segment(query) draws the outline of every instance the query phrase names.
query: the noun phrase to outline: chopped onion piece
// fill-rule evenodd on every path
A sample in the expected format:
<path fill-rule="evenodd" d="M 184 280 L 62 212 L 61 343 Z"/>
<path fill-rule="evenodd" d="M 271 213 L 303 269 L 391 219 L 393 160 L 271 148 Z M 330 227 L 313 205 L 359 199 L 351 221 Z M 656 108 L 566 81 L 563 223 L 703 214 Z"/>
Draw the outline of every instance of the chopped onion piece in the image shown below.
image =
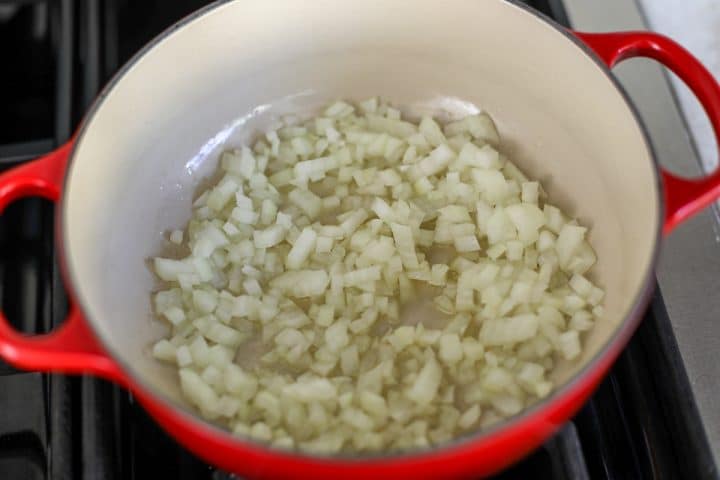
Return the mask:
<path fill-rule="evenodd" d="M 462 236 L 455 237 L 454 242 L 455 248 L 457 251 L 462 253 L 467 252 L 471 252 L 480 250 L 480 245 L 475 235 L 464 235 Z"/>
<path fill-rule="evenodd" d="M 270 281 L 270 286 L 275 289 L 281 290 L 292 296 L 301 298 L 319 295 L 324 293 L 329 283 L 329 277 L 326 271 L 322 270 L 300 270 L 298 271 L 288 271 L 276 277 Z"/>
<path fill-rule="evenodd" d="M 295 242 L 286 259 L 286 264 L 289 269 L 299 269 L 305 262 L 315 247 L 317 235 L 311 227 L 307 227 L 302 230 L 300 235 Z"/>
<path fill-rule="evenodd" d="M 442 379 L 442 370 L 433 356 L 425 362 L 423 367 L 418 374 L 413 386 L 406 393 L 407 397 L 414 402 L 421 405 L 427 405 L 435 398 Z"/>
<path fill-rule="evenodd" d="M 419 265 L 415 249 L 415 244 L 413 238 L 412 231 L 409 226 L 396 223 L 391 223 L 391 228 L 396 247 L 404 267 L 408 269 L 416 269 Z"/>

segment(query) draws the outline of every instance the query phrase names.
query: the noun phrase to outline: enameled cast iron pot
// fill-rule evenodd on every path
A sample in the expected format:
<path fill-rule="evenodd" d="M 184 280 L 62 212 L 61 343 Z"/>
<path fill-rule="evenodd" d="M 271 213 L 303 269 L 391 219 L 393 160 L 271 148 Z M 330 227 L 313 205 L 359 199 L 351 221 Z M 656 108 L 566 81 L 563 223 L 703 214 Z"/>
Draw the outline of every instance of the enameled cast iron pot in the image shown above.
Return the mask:
<path fill-rule="evenodd" d="M 20 196 L 39 195 L 59 202 L 57 228 L 65 278 L 74 303 L 66 322 L 52 333 L 30 337 L 17 333 L 0 314 L 0 356 L 22 369 L 95 374 L 128 387 L 156 420 L 182 444 L 212 464 L 251 477 L 318 478 L 420 478 L 488 475 L 529 453 L 575 413 L 597 385 L 637 327 L 654 284 L 654 268 L 662 235 L 720 196 L 720 173 L 696 180 L 681 179 L 659 168 L 636 113 L 608 68 L 628 57 L 645 56 L 660 61 L 681 77 L 701 100 L 717 133 L 720 126 L 720 89 L 714 79 L 687 51 L 665 37 L 649 33 L 586 34 L 568 31 L 520 5 L 500 0 L 373 0 L 353 1 L 239 0 L 218 3 L 189 17 L 160 36 L 125 66 L 98 98 L 73 141 L 44 157 L 0 175 L 0 209 Z M 186 222 L 197 181 L 209 175 L 217 164 L 217 152 L 225 145 L 238 145 L 282 113 L 306 113 L 334 98 L 360 99 L 377 94 L 415 114 L 427 112 L 453 117 L 486 108 L 498 122 L 504 149 L 530 176 L 542 180 L 552 200 L 592 226 L 591 241 L 599 254 L 594 278 L 607 289 L 605 315 L 588 337 L 582 361 L 559 367 L 556 392 L 532 408 L 493 428 L 426 451 L 356 457 L 316 457 L 274 450 L 233 436 L 197 417 L 180 397 L 175 374 L 148 355 L 150 344 L 162 335 L 162 327 L 151 317 L 149 293 L 155 284 L 145 260 L 160 251 L 161 232 Z"/>

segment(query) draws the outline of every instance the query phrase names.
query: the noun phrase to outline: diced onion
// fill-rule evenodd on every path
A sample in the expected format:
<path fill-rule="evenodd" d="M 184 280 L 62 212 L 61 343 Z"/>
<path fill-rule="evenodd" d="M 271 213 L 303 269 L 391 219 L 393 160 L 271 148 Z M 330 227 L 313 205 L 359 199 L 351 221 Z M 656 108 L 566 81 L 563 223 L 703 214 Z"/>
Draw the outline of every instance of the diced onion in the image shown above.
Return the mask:
<path fill-rule="evenodd" d="M 582 355 L 582 336 L 604 317 L 604 291 L 594 283 L 591 268 L 596 260 L 586 229 L 547 201 L 544 190 L 502 155 L 497 127 L 485 111 L 441 125 L 428 115 L 417 124 L 403 119 L 400 111 L 372 97 L 357 106 L 340 100 L 328 106 L 321 116 L 298 124 L 297 118 L 263 134 L 255 144 L 221 154 L 219 181 L 196 198 L 188 228 L 174 230 L 167 235 L 173 252 L 190 251 L 184 258 L 154 257 L 153 268 L 164 287 L 152 296 L 155 313 L 168 324 L 168 335 L 153 345 L 152 356 L 176 368 L 183 397 L 204 417 L 239 435 L 278 448 L 318 452 L 403 450 L 434 445 L 516 414 L 553 391 L 552 370 L 557 361 L 577 361 Z"/>

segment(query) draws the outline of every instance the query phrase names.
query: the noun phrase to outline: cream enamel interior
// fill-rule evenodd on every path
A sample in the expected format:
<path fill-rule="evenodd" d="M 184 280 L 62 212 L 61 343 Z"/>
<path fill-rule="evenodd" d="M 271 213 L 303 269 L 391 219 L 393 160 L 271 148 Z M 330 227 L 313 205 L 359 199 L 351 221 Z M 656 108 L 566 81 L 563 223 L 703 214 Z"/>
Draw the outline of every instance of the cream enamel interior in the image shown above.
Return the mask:
<path fill-rule="evenodd" d="M 584 359 L 557 371 L 562 382 L 602 349 L 636 303 L 652 261 L 659 227 L 658 181 L 642 132 L 623 97 L 599 66 L 565 35 L 526 10 L 500 0 L 454 0 L 446 3 L 429 0 L 365 0 L 361 2 L 270 0 L 262 2 L 232 1 L 214 9 L 168 35 L 128 69 L 95 111 L 76 146 L 65 191 L 63 226 L 67 267 L 86 316 L 110 352 L 145 385 L 182 405 L 174 373 L 149 356 L 151 342 L 163 335 L 163 326 L 151 317 L 150 293 L 156 285 L 146 260 L 162 250 L 162 232 L 185 225 L 196 185 L 214 171 L 221 148 L 239 145 L 284 113 L 310 114 L 322 104 L 337 97 L 356 100 L 378 94 L 411 113 L 430 112 L 451 118 L 483 108 L 497 120 L 503 141 L 503 149 L 527 174 L 542 181 L 552 200 L 592 227 L 591 241 L 600 258 L 593 277 L 607 290 L 606 315 L 586 340 Z"/>

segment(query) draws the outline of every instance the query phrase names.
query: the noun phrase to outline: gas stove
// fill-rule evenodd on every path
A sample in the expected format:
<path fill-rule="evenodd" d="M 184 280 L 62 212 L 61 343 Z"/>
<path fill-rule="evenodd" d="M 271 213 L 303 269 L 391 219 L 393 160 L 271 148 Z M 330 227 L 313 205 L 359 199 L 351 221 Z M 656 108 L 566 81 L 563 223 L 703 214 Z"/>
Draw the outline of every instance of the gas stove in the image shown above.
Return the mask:
<path fill-rule="evenodd" d="M 720 253 L 717 214 L 710 210 L 679 229 L 666 244 L 658 276 L 659 287 L 643 323 L 605 381 L 582 411 L 545 445 L 495 478 L 508 480 L 533 478 L 571 480 L 717 478 L 720 458 L 719 362 L 712 361 L 720 339 L 720 322 L 712 315 L 720 311 L 720 295 L 708 295 L 720 282 Z M 0 169 L 6 169 L 45 153 L 68 139 L 103 84 L 142 46 L 169 25 L 208 2 L 193 0 L 0 0 L 0 58 L 4 66 L 0 79 Z M 0 478 L 5 480 L 56 479 L 140 479 L 169 478 L 218 479 L 237 478 L 203 463 L 161 431 L 126 391 L 99 379 L 23 372 L 0 362 Z M 54 254 L 54 205 L 41 199 L 23 199 L 12 204 L 0 218 L 0 302 L 14 326 L 27 333 L 44 333 L 61 323 L 67 310 L 67 300 Z M 699 163 L 667 79 L 655 66 L 633 63 L 616 72 L 645 119 L 661 161 L 682 173 L 699 173 Z M 642 15 L 633 0 L 526 0 L 527 4 L 565 25 L 587 30 L 644 28 Z"/>

